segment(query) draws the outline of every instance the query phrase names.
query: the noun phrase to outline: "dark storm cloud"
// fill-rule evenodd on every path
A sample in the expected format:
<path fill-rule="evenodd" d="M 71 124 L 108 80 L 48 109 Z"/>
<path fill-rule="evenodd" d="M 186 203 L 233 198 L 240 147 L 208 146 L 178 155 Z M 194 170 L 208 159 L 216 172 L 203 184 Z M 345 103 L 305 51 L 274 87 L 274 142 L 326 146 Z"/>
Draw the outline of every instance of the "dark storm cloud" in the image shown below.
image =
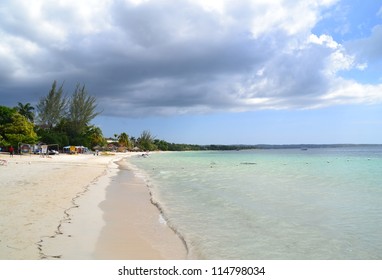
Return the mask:
<path fill-rule="evenodd" d="M 190 1 L 144 1 L 138 4 L 120 0 L 93 3 L 69 1 L 53 4 L 48 1 L 42 1 L 36 6 L 20 1 L 6 1 L 0 11 L 0 34 L 3 39 L 0 43 L 0 94 L 6 105 L 14 106 L 17 102 L 37 102 L 39 96 L 47 94 L 53 81 L 65 82 L 64 88 L 69 95 L 77 83 L 84 83 L 91 94 L 96 95 L 105 115 L 128 115 L 132 116 L 161 114 L 198 113 L 223 110 L 236 111 L 264 108 L 304 108 L 318 102 L 320 96 L 327 93 L 331 78 L 325 73 L 332 50 L 324 45 L 312 44 L 305 41 L 312 19 L 301 17 L 308 23 L 306 27 L 300 22 L 291 24 L 289 14 L 281 12 L 277 21 L 267 15 L 273 4 L 258 6 L 250 1 L 242 1 L 240 5 L 231 3 L 228 9 L 223 13 L 213 9 L 207 9 Z M 299 6 L 292 1 L 287 8 L 294 12 Z M 254 25 L 254 20 L 259 20 L 261 24 Z"/>

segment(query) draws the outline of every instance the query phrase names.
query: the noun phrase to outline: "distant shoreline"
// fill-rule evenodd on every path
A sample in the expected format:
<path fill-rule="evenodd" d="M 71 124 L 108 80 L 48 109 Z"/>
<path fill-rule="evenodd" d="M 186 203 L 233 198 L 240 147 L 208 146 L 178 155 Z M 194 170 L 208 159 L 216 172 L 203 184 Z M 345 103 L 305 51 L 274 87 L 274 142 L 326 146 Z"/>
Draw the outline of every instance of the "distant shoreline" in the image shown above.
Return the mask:
<path fill-rule="evenodd" d="M 194 150 L 205 150 L 203 151 L 212 150 L 239 150 L 262 149 L 303 149 L 308 148 L 306 149 L 325 148 L 339 148 L 362 147 L 382 147 L 382 144 L 266 144 L 244 145 L 246 144 L 220 145 L 213 144 L 211 145 L 196 145 L 200 148 Z"/>

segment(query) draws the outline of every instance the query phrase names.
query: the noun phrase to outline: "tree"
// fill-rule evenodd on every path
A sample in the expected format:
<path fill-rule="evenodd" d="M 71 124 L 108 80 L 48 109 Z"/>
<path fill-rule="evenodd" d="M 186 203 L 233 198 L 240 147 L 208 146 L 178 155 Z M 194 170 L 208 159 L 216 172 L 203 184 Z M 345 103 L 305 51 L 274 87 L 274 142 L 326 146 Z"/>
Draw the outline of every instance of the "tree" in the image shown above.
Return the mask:
<path fill-rule="evenodd" d="M 0 128 L 1 130 L 1 125 L 4 125 L 11 122 L 12 121 L 12 117 L 15 112 L 16 114 L 16 110 L 14 109 L 8 108 L 10 107 L 2 106 L 0 104 Z"/>
<path fill-rule="evenodd" d="M 163 140 L 156 139 L 155 138 L 154 143 L 159 150 L 163 151 L 167 151 L 169 149 L 168 144 L 167 142 Z"/>
<path fill-rule="evenodd" d="M 34 125 L 23 116 L 16 112 L 11 117 L 12 122 L 8 123 L 3 126 L 3 131 L 5 136 L 5 140 L 12 146 L 18 146 L 19 143 L 29 143 L 33 144 L 37 142 L 38 138 L 36 133 L 34 130 Z"/>
<path fill-rule="evenodd" d="M 95 97 L 89 96 L 84 86 L 77 85 L 70 99 L 63 95 L 63 84 L 57 89 L 57 82 L 54 81 L 51 89 L 46 97 L 40 99 L 40 101 L 37 106 L 38 116 L 38 123 L 40 127 L 38 133 L 41 138 L 51 141 L 56 140 L 56 143 L 69 143 L 73 145 L 91 145 L 96 142 L 103 142 L 99 140 L 103 139 L 102 130 L 96 133 L 97 129 L 93 129 L 90 125 L 90 121 L 100 113 L 95 111 L 97 106 Z M 101 136 L 95 134 L 100 134 Z"/>
<path fill-rule="evenodd" d="M 106 142 L 101 129 L 99 127 L 93 126 L 89 126 L 86 133 L 90 147 L 100 146 L 104 146 L 106 143 Z"/>
<path fill-rule="evenodd" d="M 67 98 L 63 96 L 63 83 L 57 90 L 57 83 L 58 82 L 54 81 L 51 89 L 46 97 L 41 98 L 38 104 L 37 103 L 38 121 L 39 125 L 44 128 L 51 129 L 55 126 L 66 116 L 67 104 Z"/>
<path fill-rule="evenodd" d="M 122 133 L 118 136 L 118 143 L 122 146 L 127 148 L 131 148 L 131 144 L 129 140 L 129 136 L 124 132 Z"/>
<path fill-rule="evenodd" d="M 27 143 L 35 143 L 38 138 L 35 132 L 33 123 L 29 122 L 25 117 L 18 113 L 16 109 L 9 108 L 5 106 L 0 106 L 0 146 L 7 146 L 11 145 L 17 147 L 18 143 L 22 142 Z"/>
<path fill-rule="evenodd" d="M 156 138 L 151 135 L 150 131 L 144 130 L 139 138 L 139 146 L 141 149 L 142 150 L 147 150 L 151 151 L 156 149 L 157 148 L 154 144 L 154 138 Z"/>
<path fill-rule="evenodd" d="M 57 144 L 60 146 L 58 147 L 63 147 L 69 145 L 70 143 L 69 139 L 66 133 L 54 130 L 50 130 L 40 129 L 38 130 L 37 131 L 38 135 L 41 142 L 52 144 Z"/>
<path fill-rule="evenodd" d="M 79 134 L 84 133 L 91 120 L 95 118 L 100 112 L 96 112 L 96 106 L 97 108 L 96 99 L 94 96 L 89 96 L 85 88 L 85 85 L 81 87 L 78 83 L 69 104 L 69 113 L 68 118 L 74 132 L 74 133 Z"/>
<path fill-rule="evenodd" d="M 20 102 L 18 102 L 18 106 L 14 108 L 19 112 L 19 113 L 25 117 L 31 122 L 33 123 L 34 121 L 34 116 L 35 118 L 34 112 L 35 108 L 29 103 L 23 104 Z"/>
<path fill-rule="evenodd" d="M 10 144 L 2 137 L 4 136 L 0 135 L 0 147 L 4 146 L 8 146 Z"/>

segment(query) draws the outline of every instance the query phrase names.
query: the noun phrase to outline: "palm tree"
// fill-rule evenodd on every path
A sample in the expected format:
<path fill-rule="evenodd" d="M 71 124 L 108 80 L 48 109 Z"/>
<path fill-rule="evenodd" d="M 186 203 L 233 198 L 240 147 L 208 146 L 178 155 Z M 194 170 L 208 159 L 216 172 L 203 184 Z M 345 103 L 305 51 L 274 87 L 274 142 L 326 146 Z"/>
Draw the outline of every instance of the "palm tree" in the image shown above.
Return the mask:
<path fill-rule="evenodd" d="M 33 123 L 34 121 L 34 116 L 35 118 L 34 112 L 35 108 L 29 103 L 23 104 L 20 102 L 18 102 L 18 106 L 14 108 L 19 112 L 19 113 L 25 117 L 31 122 Z"/>
<path fill-rule="evenodd" d="M 124 132 L 122 133 L 118 136 L 118 142 L 121 146 L 125 147 L 129 147 L 129 136 Z"/>
<path fill-rule="evenodd" d="M 87 134 L 91 143 L 90 143 L 92 147 L 97 146 L 101 146 L 105 145 L 106 142 L 101 129 L 98 127 L 94 126 L 90 126 L 86 128 L 88 129 Z"/>

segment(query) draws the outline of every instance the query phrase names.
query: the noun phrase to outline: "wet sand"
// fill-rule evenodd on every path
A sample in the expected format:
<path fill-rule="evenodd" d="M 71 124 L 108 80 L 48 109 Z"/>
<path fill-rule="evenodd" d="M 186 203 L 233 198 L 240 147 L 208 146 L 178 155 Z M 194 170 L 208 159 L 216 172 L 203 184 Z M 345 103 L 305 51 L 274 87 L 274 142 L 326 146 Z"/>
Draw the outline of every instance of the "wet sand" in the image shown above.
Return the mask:
<path fill-rule="evenodd" d="M 94 255 L 96 259 L 184 259 L 188 256 L 185 245 L 179 237 L 169 228 L 161 216 L 158 208 L 150 202 L 151 198 L 147 187 L 142 179 L 137 177 L 129 168 L 127 164 L 122 161 L 119 162 L 120 170 L 118 175 L 114 179 L 107 189 L 106 200 L 99 205 L 104 212 L 104 219 L 106 223 L 100 234 Z"/>

